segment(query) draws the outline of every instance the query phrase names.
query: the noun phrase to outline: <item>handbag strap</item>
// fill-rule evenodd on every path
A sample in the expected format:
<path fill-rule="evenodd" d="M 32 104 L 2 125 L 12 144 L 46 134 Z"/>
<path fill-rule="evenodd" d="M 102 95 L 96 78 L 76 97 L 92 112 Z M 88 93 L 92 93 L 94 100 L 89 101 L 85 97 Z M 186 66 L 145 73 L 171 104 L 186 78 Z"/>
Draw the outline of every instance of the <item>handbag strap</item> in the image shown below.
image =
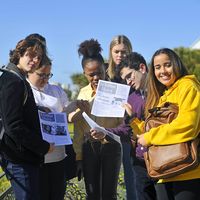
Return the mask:
<path fill-rule="evenodd" d="M 164 105 L 159 107 L 155 107 L 151 109 L 150 109 L 147 111 L 151 114 L 150 115 L 156 116 L 154 117 L 162 116 L 163 113 L 169 112 L 173 113 L 178 114 L 179 109 L 178 108 L 177 104 L 172 103 L 168 102 L 164 103 Z"/>

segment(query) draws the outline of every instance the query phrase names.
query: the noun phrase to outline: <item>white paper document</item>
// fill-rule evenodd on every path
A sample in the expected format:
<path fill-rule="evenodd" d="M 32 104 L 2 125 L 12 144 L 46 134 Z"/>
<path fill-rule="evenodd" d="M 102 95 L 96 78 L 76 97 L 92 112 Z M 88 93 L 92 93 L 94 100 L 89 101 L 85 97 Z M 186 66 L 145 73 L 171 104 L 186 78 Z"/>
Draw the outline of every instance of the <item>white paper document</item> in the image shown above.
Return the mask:
<path fill-rule="evenodd" d="M 94 121 L 84 112 L 82 114 L 84 118 L 90 127 L 95 130 L 99 132 L 102 132 L 110 137 L 114 140 L 118 142 L 118 143 L 122 143 L 120 141 L 120 137 L 116 135 L 111 132 L 106 130 L 105 128 L 100 126 Z"/>
<path fill-rule="evenodd" d="M 40 124 L 42 135 L 44 140 L 50 143 L 55 143 L 55 146 L 72 144 L 72 139 L 71 141 L 70 135 L 68 130 L 68 126 L 67 122 L 66 115 L 65 113 L 61 113 L 53 112 L 48 113 L 40 111 L 38 111 L 39 116 Z"/>
<path fill-rule="evenodd" d="M 108 81 L 104 81 L 100 80 L 98 83 L 96 94 L 92 108 L 91 114 L 101 117 L 123 117 L 125 112 L 125 110 L 122 106 L 122 104 L 126 103 L 129 95 L 130 86 L 122 84 L 112 82 Z"/>

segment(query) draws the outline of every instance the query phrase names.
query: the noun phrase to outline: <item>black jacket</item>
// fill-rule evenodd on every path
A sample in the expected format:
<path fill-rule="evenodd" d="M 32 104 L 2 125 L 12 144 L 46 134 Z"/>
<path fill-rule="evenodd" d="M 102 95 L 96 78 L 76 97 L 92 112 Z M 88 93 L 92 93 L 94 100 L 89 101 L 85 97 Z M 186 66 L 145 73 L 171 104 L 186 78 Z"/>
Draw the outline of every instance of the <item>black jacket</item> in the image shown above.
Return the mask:
<path fill-rule="evenodd" d="M 41 134 L 38 113 L 31 88 L 25 77 L 16 65 L 10 63 L 7 67 L 8 68 L 13 70 L 22 76 L 24 80 L 20 79 L 18 76 L 13 73 L 9 72 L 5 72 L 1 75 L 0 80 L 0 114 L 2 118 L 5 131 L 2 144 L 2 150 L 5 158 L 15 163 L 22 163 L 39 164 L 43 162 L 44 156 L 48 151 L 49 147 L 49 143 L 43 140 Z M 28 92 L 28 97 L 25 104 L 23 106 L 24 100 L 25 88 Z M 26 88 L 24 87 L 26 83 Z"/>

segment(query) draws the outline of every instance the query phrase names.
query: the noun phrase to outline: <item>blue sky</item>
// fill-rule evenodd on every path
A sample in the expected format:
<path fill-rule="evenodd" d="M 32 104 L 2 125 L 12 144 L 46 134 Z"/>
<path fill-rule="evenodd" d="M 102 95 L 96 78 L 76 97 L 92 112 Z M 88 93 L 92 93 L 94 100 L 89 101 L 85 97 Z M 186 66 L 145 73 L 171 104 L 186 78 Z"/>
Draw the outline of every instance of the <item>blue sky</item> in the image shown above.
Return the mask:
<path fill-rule="evenodd" d="M 80 64 L 81 60 L 78 56 L 77 52 L 78 46 L 82 41 L 92 38 L 98 39 L 103 49 L 102 55 L 106 58 L 108 57 L 109 43 L 115 35 L 122 34 L 128 36 L 132 43 L 134 51 L 141 52 L 148 62 L 152 55 L 158 48 L 165 47 L 173 48 L 183 46 L 188 47 L 196 40 L 200 38 L 200 0 L 170 0 L 166 1 L 154 0 L 89 0 L 36 0 L 32 1 L 18 0 L 1 1 L 0 10 L 0 65 L 8 63 L 9 50 L 14 48 L 18 41 L 31 33 L 39 33 L 46 37 L 49 54 L 53 61 L 53 76 L 52 81 L 64 83 L 66 84 L 71 83 L 70 77 L 72 73 L 83 72 Z"/>

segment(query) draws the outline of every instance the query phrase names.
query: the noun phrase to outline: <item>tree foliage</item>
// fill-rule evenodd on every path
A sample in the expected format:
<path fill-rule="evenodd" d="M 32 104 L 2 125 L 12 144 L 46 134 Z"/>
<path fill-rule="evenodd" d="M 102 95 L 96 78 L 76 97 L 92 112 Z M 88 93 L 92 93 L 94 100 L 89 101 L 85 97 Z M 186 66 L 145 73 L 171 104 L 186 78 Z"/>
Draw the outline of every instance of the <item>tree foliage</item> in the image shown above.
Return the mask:
<path fill-rule="evenodd" d="M 79 89 L 87 85 L 88 83 L 88 82 L 84 74 L 80 73 L 76 73 L 71 75 L 71 79 L 73 83 L 73 84 L 77 85 L 78 89 Z"/>
<path fill-rule="evenodd" d="M 200 79 L 200 50 L 187 48 L 181 47 L 177 48 L 174 49 L 174 50 L 180 57 L 184 64 L 188 69 L 190 74 L 195 74 L 197 77 L 199 81 Z"/>

